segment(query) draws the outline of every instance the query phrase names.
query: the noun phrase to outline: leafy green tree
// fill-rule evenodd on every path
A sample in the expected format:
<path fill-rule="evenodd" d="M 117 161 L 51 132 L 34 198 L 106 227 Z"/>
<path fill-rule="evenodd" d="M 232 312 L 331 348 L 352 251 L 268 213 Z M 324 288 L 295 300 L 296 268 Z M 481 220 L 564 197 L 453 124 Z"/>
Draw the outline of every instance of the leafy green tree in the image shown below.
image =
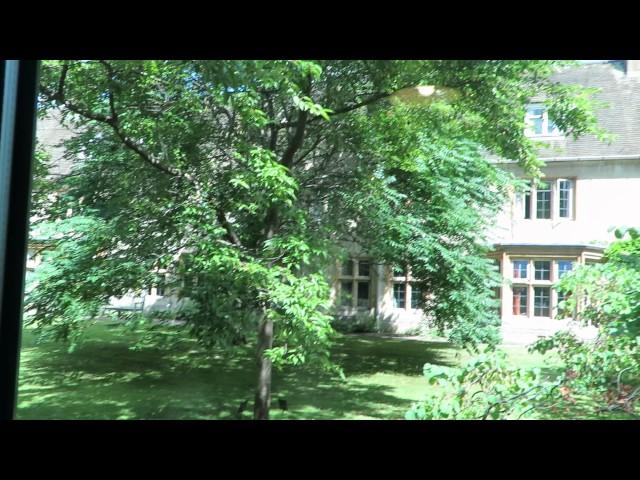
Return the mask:
<path fill-rule="evenodd" d="M 409 420 L 435 420 L 439 419 L 458 420 L 476 420 L 525 419 L 536 413 L 541 409 L 562 401 L 561 377 L 554 381 L 544 380 L 539 368 L 519 368 L 509 364 L 505 352 L 498 350 L 488 350 L 468 361 L 462 368 L 449 368 L 426 364 L 423 373 L 429 383 L 438 385 L 438 392 L 421 402 L 415 403 L 404 417 Z"/>
<path fill-rule="evenodd" d="M 635 414 L 640 393 L 640 232 L 637 228 L 616 230 L 617 241 L 606 250 L 603 263 L 583 266 L 570 273 L 559 282 L 558 288 L 566 294 L 568 298 L 559 306 L 564 312 L 574 315 L 583 324 L 598 327 L 598 338 L 594 341 L 584 341 L 569 333 L 559 333 L 550 338 L 538 341 L 532 348 L 543 353 L 555 349 L 560 355 L 567 369 L 569 380 L 567 386 L 579 394 L 590 397 L 602 406 L 601 411 L 621 410 L 630 414 Z"/>
<path fill-rule="evenodd" d="M 182 313 L 189 329 L 204 345 L 232 345 L 257 331 L 258 384 L 253 417 L 268 418 L 272 365 L 314 362 L 331 369 L 328 351 L 333 334 L 326 268 L 343 254 L 345 242 L 354 240 L 383 262 L 410 265 L 424 288 L 423 308 L 441 330 L 449 330 L 454 341 L 467 345 L 498 340 L 491 289 L 499 279 L 485 255 L 484 227 L 504 199 L 509 179 L 482 159 L 486 150 L 521 162 L 533 176 L 540 170 L 533 143 L 524 136 L 525 106 L 533 94 L 544 94 L 557 126 L 573 135 L 596 132 L 596 123 L 583 90 L 550 81 L 550 76 L 563 62 L 547 61 L 44 61 L 41 82 L 41 113 L 59 108 L 64 122 L 81 132 L 66 142 L 67 153 L 75 163 L 72 173 L 50 187 L 61 193 L 43 207 L 47 214 L 34 226 L 57 240 L 26 303 L 30 322 L 66 338 L 81 329 L 107 299 L 147 285 L 160 268 L 179 274 L 181 294 L 191 300 Z M 408 103 L 419 98 L 416 85 L 431 93 L 427 102 Z"/>

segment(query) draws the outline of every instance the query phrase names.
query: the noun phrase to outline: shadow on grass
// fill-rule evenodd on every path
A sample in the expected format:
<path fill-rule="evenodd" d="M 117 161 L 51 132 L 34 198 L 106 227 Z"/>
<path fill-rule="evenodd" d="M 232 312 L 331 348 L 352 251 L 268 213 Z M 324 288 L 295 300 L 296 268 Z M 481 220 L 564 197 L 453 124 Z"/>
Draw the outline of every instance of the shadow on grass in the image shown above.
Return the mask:
<path fill-rule="evenodd" d="M 17 418 L 23 419 L 235 419 L 240 403 L 248 399 L 248 409 L 241 418 L 249 418 L 256 378 L 256 371 L 251 348 L 241 348 L 231 352 L 204 352 L 191 341 L 181 343 L 170 350 L 148 347 L 135 351 L 129 348 L 136 337 L 104 325 L 95 327 L 73 353 L 67 353 L 65 345 L 48 343 L 36 344 L 33 336 L 26 332 L 22 351 Z M 425 362 L 453 366 L 455 350 L 443 343 L 347 336 L 339 341 L 333 352 L 335 360 L 342 364 L 348 378 L 345 382 L 336 377 L 306 368 L 286 369 L 274 372 L 272 419 L 401 418 L 412 402 L 393 382 L 411 377 L 415 383 L 422 385 L 422 370 Z M 368 376 L 389 373 L 390 383 L 371 381 Z M 276 408 L 278 398 L 286 398 L 289 410 L 283 411 Z"/>

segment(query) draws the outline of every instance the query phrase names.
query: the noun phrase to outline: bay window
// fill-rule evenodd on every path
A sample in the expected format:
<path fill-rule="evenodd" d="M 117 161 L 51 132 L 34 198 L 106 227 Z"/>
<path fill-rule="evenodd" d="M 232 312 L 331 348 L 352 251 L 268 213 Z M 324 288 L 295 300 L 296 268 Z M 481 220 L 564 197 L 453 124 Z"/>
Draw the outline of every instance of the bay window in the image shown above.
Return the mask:
<path fill-rule="evenodd" d="M 550 317 L 552 312 L 556 309 L 559 302 L 563 301 L 566 297 L 555 289 L 553 284 L 573 268 L 574 260 L 570 259 L 536 258 L 517 258 L 512 260 L 512 315 L 522 317 Z"/>

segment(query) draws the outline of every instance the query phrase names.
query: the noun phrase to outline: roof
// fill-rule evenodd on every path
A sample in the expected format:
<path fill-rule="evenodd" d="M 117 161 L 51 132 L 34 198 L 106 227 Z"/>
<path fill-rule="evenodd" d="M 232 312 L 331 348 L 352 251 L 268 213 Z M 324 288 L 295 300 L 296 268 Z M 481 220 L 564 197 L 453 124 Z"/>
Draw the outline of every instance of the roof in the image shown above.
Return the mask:
<path fill-rule="evenodd" d="M 561 248 L 580 248 L 601 250 L 605 247 L 601 246 L 592 244 L 575 244 L 553 243 L 511 243 L 501 242 L 499 243 L 495 243 L 493 247 L 531 247 L 552 248 L 556 247 Z"/>
<path fill-rule="evenodd" d="M 576 140 L 565 137 L 541 137 L 540 140 L 548 143 L 550 148 L 543 148 L 538 151 L 539 158 L 549 161 L 588 159 L 596 157 L 615 158 L 640 156 L 640 77 L 636 75 L 627 75 L 614 60 L 606 63 L 584 64 L 566 69 L 555 74 L 551 79 L 564 84 L 576 84 L 586 87 L 593 87 L 601 89 L 593 98 L 607 104 L 607 108 L 598 108 L 595 112 L 600 126 L 617 137 L 610 145 L 602 142 L 592 135 L 587 135 Z M 498 157 L 491 155 L 492 160 L 498 160 Z"/>

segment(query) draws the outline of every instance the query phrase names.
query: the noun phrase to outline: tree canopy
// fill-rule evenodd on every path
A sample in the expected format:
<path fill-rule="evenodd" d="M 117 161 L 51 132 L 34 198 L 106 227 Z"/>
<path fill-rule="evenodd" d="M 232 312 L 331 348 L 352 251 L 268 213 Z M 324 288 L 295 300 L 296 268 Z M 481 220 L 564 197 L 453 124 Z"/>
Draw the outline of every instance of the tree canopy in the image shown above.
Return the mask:
<path fill-rule="evenodd" d="M 436 325 L 460 344 L 496 343 L 498 321 L 491 295 L 499 277 L 485 255 L 487 247 L 482 232 L 504 200 L 511 179 L 486 161 L 486 151 L 520 162 L 532 176 L 540 172 L 534 144 L 524 134 L 525 107 L 533 95 L 543 96 L 556 125 L 571 136 L 598 132 L 587 91 L 553 82 L 550 75 L 564 63 L 553 61 L 74 61 L 43 62 L 40 111 L 44 115 L 54 109 L 61 111 L 63 122 L 80 132 L 64 144 L 74 165 L 70 174 L 48 184 L 54 195 L 39 195 L 33 202 L 40 219 L 33 227 L 56 241 L 25 304 L 33 324 L 52 329 L 65 338 L 82 328 L 108 299 L 148 285 L 160 268 L 179 273 L 181 295 L 191 300 L 183 313 L 187 327 L 206 345 L 231 345 L 255 331 L 260 374 L 255 417 L 267 418 L 271 362 L 296 364 L 313 360 L 329 368 L 328 348 L 333 333 L 326 268 L 343 254 L 345 242 L 355 241 L 376 259 L 390 264 L 410 265 L 425 294 L 421 306 Z M 455 92 L 424 104 L 409 104 L 396 94 L 418 86 L 436 86 L 436 92 Z"/>

